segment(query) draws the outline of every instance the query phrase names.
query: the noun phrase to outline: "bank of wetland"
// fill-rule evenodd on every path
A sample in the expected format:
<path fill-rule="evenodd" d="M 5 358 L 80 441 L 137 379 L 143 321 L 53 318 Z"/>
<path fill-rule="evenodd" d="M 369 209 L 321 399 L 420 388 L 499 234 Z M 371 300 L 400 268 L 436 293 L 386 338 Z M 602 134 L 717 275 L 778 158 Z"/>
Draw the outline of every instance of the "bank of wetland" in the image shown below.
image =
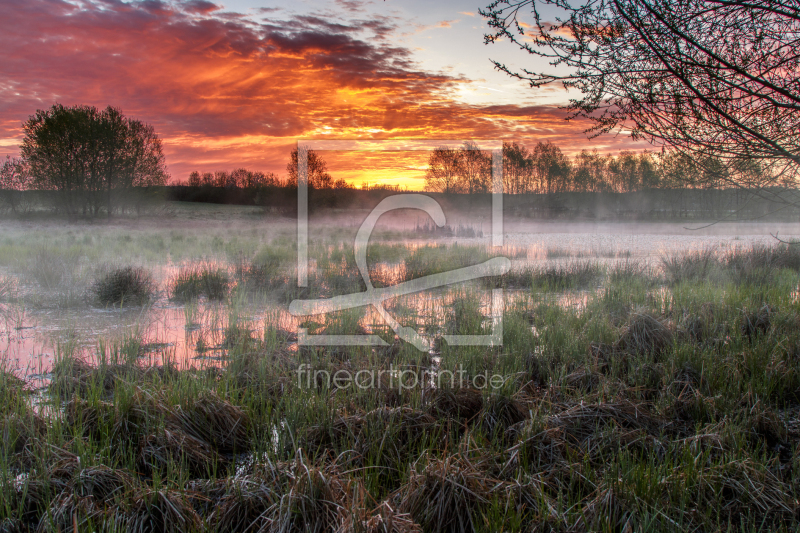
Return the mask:
<path fill-rule="evenodd" d="M 693 239 L 691 246 L 642 246 L 623 237 L 603 247 L 590 237 L 550 238 L 510 231 L 503 250 L 491 249 L 488 238 L 446 237 L 430 242 L 399 226 L 376 231 L 367 253 L 372 279 L 378 287 L 477 263 L 500 254 L 512 259 L 510 273 L 385 302 L 388 312 L 432 341 L 426 353 L 402 341 L 369 309 L 342 310 L 326 316 L 292 317 L 285 311 L 291 300 L 327 297 L 365 290 L 350 244 L 357 227 L 312 231 L 309 288 L 297 288 L 295 230 L 291 224 L 256 222 L 195 228 L 174 223 L 162 227 L 114 225 L 51 227 L 13 226 L 0 237 L 0 303 L 6 340 L 4 373 L 0 374 L 0 531 L 460 532 L 465 531 L 796 531 L 800 525 L 800 247 L 764 238 Z M 386 346 L 297 346 L 297 325 L 314 334 L 376 334 Z M 504 288 L 501 346 L 454 346 L 443 335 L 488 335 L 499 320 L 491 315 L 491 289 Z"/>

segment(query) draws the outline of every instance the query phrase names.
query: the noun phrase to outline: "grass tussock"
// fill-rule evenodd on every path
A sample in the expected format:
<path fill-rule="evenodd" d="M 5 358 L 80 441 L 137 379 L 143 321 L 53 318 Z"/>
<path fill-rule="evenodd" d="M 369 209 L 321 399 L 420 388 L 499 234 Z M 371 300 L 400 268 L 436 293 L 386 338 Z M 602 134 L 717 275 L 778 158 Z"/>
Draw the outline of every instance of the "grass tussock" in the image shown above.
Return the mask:
<path fill-rule="evenodd" d="M 190 533 L 200 532 L 204 530 L 202 519 L 194 510 L 186 496 L 178 491 L 143 489 L 135 497 L 130 505 L 117 509 L 114 518 L 115 526 L 126 531 L 134 531 L 152 533 L 163 531 L 178 531 Z"/>
<path fill-rule="evenodd" d="M 425 531 L 452 532 L 475 531 L 478 525 L 478 515 L 481 509 L 487 506 L 492 488 L 495 482 L 466 458 L 457 456 L 452 456 L 442 460 L 431 457 L 422 457 L 412 468 L 407 482 L 395 494 L 395 501 L 399 502 L 398 510 L 411 516 Z"/>
<path fill-rule="evenodd" d="M 97 302 L 104 306 L 129 304 L 130 305 L 144 305 L 151 299 L 155 289 L 155 283 L 150 273 L 145 269 L 138 267 L 125 267 L 112 270 L 99 278 L 92 287 L 92 291 Z"/>
<path fill-rule="evenodd" d="M 623 328 L 616 344 L 617 348 L 625 351 L 634 355 L 650 355 L 659 360 L 673 346 L 674 338 L 674 328 L 668 321 L 654 316 L 649 313 L 640 311 L 631 314 L 627 323 Z"/>
<path fill-rule="evenodd" d="M 181 268 L 179 272 L 170 280 L 170 298 L 179 301 L 188 301 L 205 296 L 208 300 L 223 300 L 227 297 L 231 287 L 228 272 L 224 269 L 211 264 L 201 263 Z"/>

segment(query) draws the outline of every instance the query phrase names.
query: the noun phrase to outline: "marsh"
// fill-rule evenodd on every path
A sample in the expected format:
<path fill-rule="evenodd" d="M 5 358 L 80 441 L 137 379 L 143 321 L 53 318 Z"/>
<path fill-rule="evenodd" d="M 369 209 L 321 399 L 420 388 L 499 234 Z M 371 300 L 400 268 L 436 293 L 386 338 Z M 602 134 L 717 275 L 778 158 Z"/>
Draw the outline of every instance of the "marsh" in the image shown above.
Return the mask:
<path fill-rule="evenodd" d="M 387 300 L 386 309 L 400 322 L 432 340 L 427 353 L 401 341 L 369 307 L 296 318 L 286 311 L 294 298 L 323 298 L 365 290 L 352 253 L 357 216 L 312 218 L 309 287 L 297 288 L 296 225 L 243 207 L 182 208 L 163 220 L 121 219 L 102 223 L 4 222 L 0 253 L 4 353 L 2 483 L 4 524 L 11 528 L 246 531 L 250 530 L 431 531 L 491 530 L 535 524 L 589 531 L 602 524 L 631 522 L 659 530 L 712 529 L 728 523 L 786 525 L 796 519 L 795 471 L 800 425 L 799 249 L 774 241 L 774 225 L 719 225 L 697 232 L 678 225 L 562 224 L 507 220 L 503 248 L 493 248 L 484 223 L 473 216 L 474 237 L 420 235 L 417 215 L 382 219 L 367 249 L 370 278 L 380 287 L 502 256 L 512 259 L 510 273 Z M 502 345 L 453 346 L 441 340 L 445 334 L 484 335 L 493 328 L 491 293 L 503 288 Z M 316 334 L 376 334 L 386 346 L 298 346 L 297 326 Z M 377 371 L 381 378 L 362 388 L 318 377 Z M 800 228 L 786 224 L 780 235 L 800 235 Z M 432 379 L 457 373 L 460 383 Z"/>

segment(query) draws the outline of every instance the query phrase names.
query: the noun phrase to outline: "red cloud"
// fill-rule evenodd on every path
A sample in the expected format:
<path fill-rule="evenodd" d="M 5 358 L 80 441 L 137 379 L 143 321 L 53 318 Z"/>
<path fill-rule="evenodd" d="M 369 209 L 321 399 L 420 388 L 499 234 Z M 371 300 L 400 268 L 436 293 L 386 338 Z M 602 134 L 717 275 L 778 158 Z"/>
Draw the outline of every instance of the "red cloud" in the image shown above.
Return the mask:
<path fill-rule="evenodd" d="M 191 0 L 181 4 L 182 9 L 188 13 L 201 14 L 205 15 L 221 9 L 221 7 L 211 2 L 204 0 Z"/>
<path fill-rule="evenodd" d="M 116 0 L 78 5 L 60 0 L 0 0 L 4 16 L 0 21 L 0 140 L 20 137 L 20 124 L 38 108 L 47 108 L 55 102 L 67 104 L 115 105 L 128 115 L 152 123 L 162 137 L 173 178 L 184 179 L 192 169 L 210 170 L 240 165 L 282 173 L 291 144 L 301 137 L 354 137 L 501 138 L 533 141 L 548 138 L 564 143 L 582 138 L 582 126 L 563 122 L 563 113 L 555 109 L 513 106 L 478 107 L 453 101 L 453 90 L 468 80 L 440 73 L 423 71 L 414 62 L 410 50 L 389 43 L 396 24 L 388 17 L 343 22 L 311 15 L 284 20 L 268 18 L 258 23 L 239 15 L 218 13 L 218 5 L 202 0 L 170 4 L 155 0 L 127 4 Z"/>

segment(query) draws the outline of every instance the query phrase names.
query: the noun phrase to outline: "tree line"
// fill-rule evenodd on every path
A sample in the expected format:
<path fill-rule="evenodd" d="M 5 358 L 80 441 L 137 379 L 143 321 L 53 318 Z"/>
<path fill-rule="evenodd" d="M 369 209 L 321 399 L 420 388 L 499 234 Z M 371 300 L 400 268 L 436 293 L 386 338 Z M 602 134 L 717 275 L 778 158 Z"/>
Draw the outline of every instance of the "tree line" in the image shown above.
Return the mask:
<path fill-rule="evenodd" d="M 562 192 L 632 192 L 662 188 L 717 189 L 728 188 L 735 177 L 744 174 L 755 177 L 765 172 L 756 161 L 733 169 L 719 160 L 706 159 L 700 162 L 692 156 L 675 151 L 656 153 L 645 151 L 622 151 L 615 155 L 585 150 L 573 157 L 566 156 L 558 146 L 550 142 L 539 142 L 530 149 L 516 142 L 503 142 L 503 192 L 507 194 L 548 194 Z M 431 151 L 425 175 L 425 187 L 427 191 L 459 194 L 471 194 L 492 192 L 492 161 L 490 152 L 481 151 L 476 143 L 470 141 L 457 148 L 442 147 Z M 179 184 L 196 188 L 238 189 L 295 188 L 297 184 L 297 148 L 291 151 L 286 176 L 239 168 L 232 171 L 191 172 L 188 181 Z M 311 189 L 345 189 L 354 187 L 341 179 L 334 179 L 328 171 L 327 164 L 318 153 L 308 150 L 308 184 Z"/>
<path fill-rule="evenodd" d="M 290 154 L 290 159 L 286 167 L 287 175 L 284 179 L 272 172 L 251 171 L 245 168 L 239 168 L 229 172 L 224 170 L 212 172 L 204 172 L 194 171 L 190 173 L 189 178 L 185 185 L 190 187 L 255 189 L 279 187 L 296 187 L 298 180 L 298 149 L 294 148 Z M 316 189 L 340 189 L 353 188 L 344 179 L 340 178 L 335 180 L 328 171 L 327 164 L 321 156 L 310 149 L 307 153 L 307 165 L 308 187 Z"/>
<path fill-rule="evenodd" d="M 712 189 L 727 188 L 744 176 L 743 184 L 762 181 L 767 172 L 757 160 L 741 161 L 736 166 L 711 157 L 702 159 L 674 150 L 659 153 L 623 151 L 616 155 L 601 154 L 596 151 L 583 150 L 573 158 L 565 155 L 558 146 L 548 141 L 538 143 L 530 149 L 515 142 L 504 142 L 502 153 L 503 192 L 507 194 L 549 194 L 561 192 L 633 192 L 651 189 L 668 188 Z M 466 142 L 459 148 L 443 147 L 435 149 L 430 155 L 425 177 L 427 190 L 448 193 L 483 193 L 492 191 L 492 160 L 490 152 L 482 151 L 474 142 Z M 788 179 L 784 185 L 792 186 Z"/>
<path fill-rule="evenodd" d="M 27 190 L 53 191 L 59 208 L 68 213 L 96 216 L 103 211 L 109 214 L 119 206 L 129 189 L 165 185 L 169 179 L 160 139 L 151 125 L 124 116 L 120 110 L 110 106 L 103 110 L 81 105 L 69 107 L 56 103 L 50 109 L 38 110 L 23 125 L 24 135 L 19 158 L 7 157 L 0 168 L 0 187 L 3 191 L 3 198 L 13 211 L 18 211 L 24 198 L 21 192 Z"/>

